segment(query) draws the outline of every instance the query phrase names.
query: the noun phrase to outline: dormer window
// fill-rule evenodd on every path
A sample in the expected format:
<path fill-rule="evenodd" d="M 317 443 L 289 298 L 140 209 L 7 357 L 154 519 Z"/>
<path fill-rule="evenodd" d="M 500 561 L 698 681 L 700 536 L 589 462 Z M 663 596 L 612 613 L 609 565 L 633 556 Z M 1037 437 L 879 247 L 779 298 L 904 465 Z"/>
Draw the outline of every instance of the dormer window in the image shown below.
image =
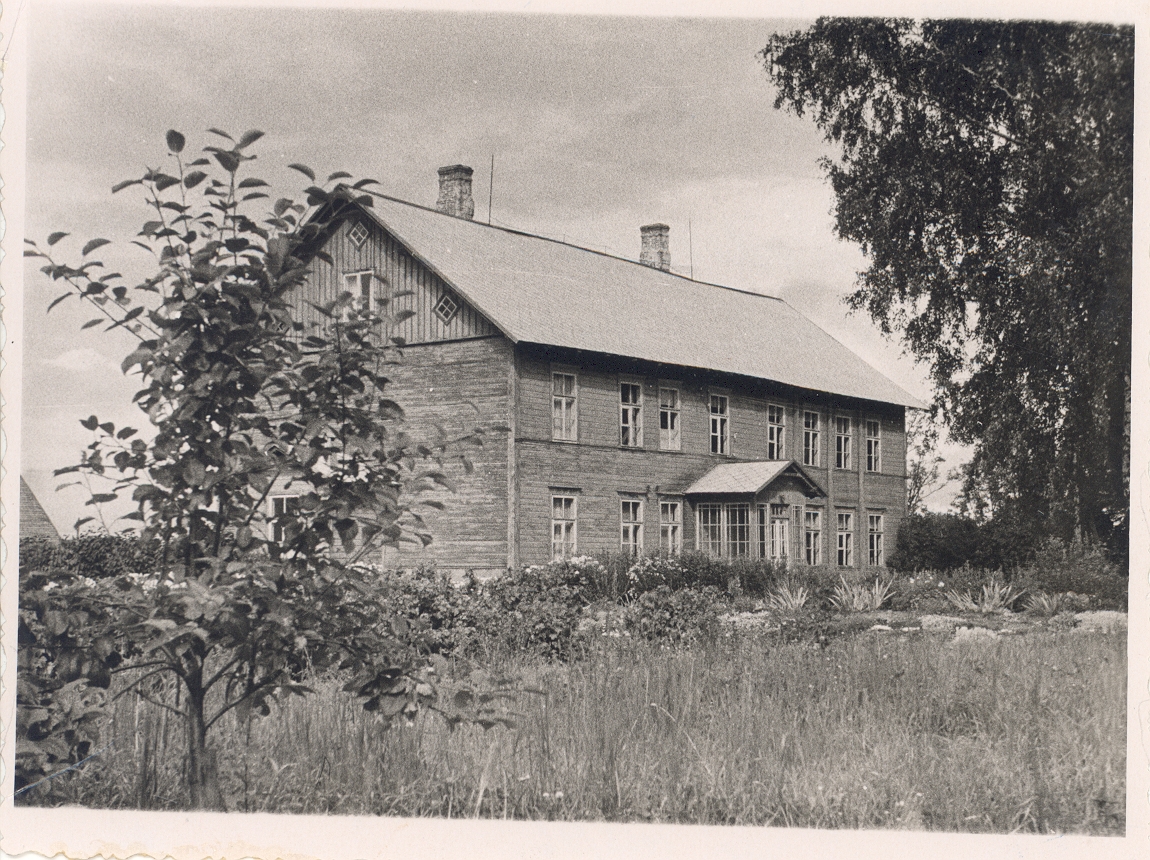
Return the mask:
<path fill-rule="evenodd" d="M 458 312 L 460 307 L 459 303 L 450 293 L 445 291 L 441 296 L 434 309 L 434 314 L 445 324 L 449 324 Z"/>
<path fill-rule="evenodd" d="M 369 235 L 368 228 L 364 225 L 362 221 L 357 221 L 349 230 L 347 236 L 350 242 L 357 248 L 362 247 Z"/>

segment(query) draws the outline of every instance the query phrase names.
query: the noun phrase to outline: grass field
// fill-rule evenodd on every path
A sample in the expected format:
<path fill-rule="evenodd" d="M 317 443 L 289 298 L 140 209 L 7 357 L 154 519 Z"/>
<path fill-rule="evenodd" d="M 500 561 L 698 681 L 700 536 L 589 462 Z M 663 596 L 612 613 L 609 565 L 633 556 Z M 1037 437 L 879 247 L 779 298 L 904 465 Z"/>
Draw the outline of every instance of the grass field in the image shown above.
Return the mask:
<path fill-rule="evenodd" d="M 316 695 L 286 701 L 266 718 L 223 724 L 212 731 L 230 809 L 241 811 L 700 823 L 845 828 L 898 828 L 980 832 L 1049 831 L 1121 835 L 1125 826 L 1125 636 L 1036 632 L 992 641 L 961 642 L 920 635 L 903 639 L 865 633 L 833 640 L 824 647 L 742 637 L 676 650 L 605 638 L 595 652 L 564 665 L 517 659 L 497 668 L 545 691 L 520 695 L 516 708 L 522 715 L 515 730 L 465 725 L 453 731 L 435 714 L 422 715 L 413 726 L 386 727 L 329 679 L 316 681 Z M 105 737 L 114 749 L 24 802 L 141 808 L 184 808 L 179 776 L 183 746 L 180 727 L 161 712 L 124 698 Z"/>

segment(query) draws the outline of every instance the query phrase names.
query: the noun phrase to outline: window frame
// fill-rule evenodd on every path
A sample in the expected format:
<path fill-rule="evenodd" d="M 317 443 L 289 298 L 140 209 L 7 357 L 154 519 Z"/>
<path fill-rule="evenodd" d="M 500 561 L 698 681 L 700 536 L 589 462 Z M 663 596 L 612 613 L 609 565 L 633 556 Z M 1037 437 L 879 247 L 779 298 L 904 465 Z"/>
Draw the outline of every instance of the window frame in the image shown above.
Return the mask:
<path fill-rule="evenodd" d="M 790 533 L 791 513 L 791 506 L 779 503 L 758 504 L 758 558 L 774 562 L 789 563 L 791 537 Z M 781 535 L 775 530 L 778 524 L 782 525 Z M 781 548 L 781 554 L 775 551 Z"/>
<path fill-rule="evenodd" d="M 551 497 L 551 536 L 552 560 L 562 560 L 577 555 L 578 537 L 578 496 L 574 494 L 552 492 Z M 564 514 L 570 511 L 570 516 L 556 517 L 557 511 Z M 561 503 L 560 508 L 556 507 L 556 501 Z M 558 525 L 560 534 L 556 535 Z"/>
<path fill-rule="evenodd" d="M 297 493 L 277 493 L 268 495 L 268 539 L 270 543 L 282 546 L 285 540 L 283 527 L 275 522 L 278 517 L 289 514 L 287 501 L 292 500 L 299 501 L 301 495 Z M 276 512 L 277 502 L 283 502 L 283 511 Z"/>
<path fill-rule="evenodd" d="M 868 565 L 874 567 L 885 567 L 884 536 L 885 532 L 884 525 L 884 516 L 883 512 L 867 511 L 868 531 Z M 874 527 L 877 520 L 877 529 Z"/>
<path fill-rule="evenodd" d="M 626 448 L 643 448 L 643 405 L 644 395 L 642 383 L 625 379 L 621 379 L 618 384 L 619 430 L 619 446 Z M 638 401 L 629 401 L 624 399 L 625 389 L 632 397 L 637 391 Z"/>
<path fill-rule="evenodd" d="M 711 455 L 731 456 L 730 407 L 730 398 L 727 394 L 711 392 L 708 399 L 708 413 L 710 424 L 710 451 Z M 715 412 L 716 401 L 721 401 L 723 411 Z"/>
<path fill-rule="evenodd" d="M 343 293 L 351 293 L 354 305 L 362 311 L 370 312 L 375 310 L 375 292 L 373 288 L 376 277 L 375 269 L 359 269 L 342 273 Z M 351 278 L 356 278 L 355 289 L 348 285 Z M 347 320 L 349 314 L 349 310 L 345 309 L 342 319 Z M 362 279 L 367 276 L 366 286 Z"/>
<path fill-rule="evenodd" d="M 807 508 L 803 513 L 804 550 L 803 555 L 805 563 L 810 566 L 820 566 L 822 562 L 821 552 L 822 546 L 823 524 L 822 518 L 823 509 L 811 509 Z"/>
<path fill-rule="evenodd" d="M 835 415 L 835 468 L 849 471 L 852 467 L 852 444 L 854 423 L 852 417 L 847 415 Z M 842 431 L 840 422 L 846 422 L 846 433 Z"/>
<path fill-rule="evenodd" d="M 679 555 L 682 551 L 683 519 L 683 501 L 676 499 L 660 499 L 660 530 L 659 545 L 660 551 L 672 555 Z M 673 517 L 667 518 L 667 509 L 674 509 Z"/>
<path fill-rule="evenodd" d="M 625 497 L 620 499 L 620 551 L 630 557 L 635 558 L 643 555 L 644 545 L 643 529 L 645 513 L 645 505 L 643 499 L 632 497 Z"/>
<path fill-rule="evenodd" d="M 678 385 L 664 384 L 660 383 L 658 388 L 659 412 L 659 450 L 680 451 L 682 442 L 681 425 L 681 417 L 682 403 L 680 390 Z M 673 392 L 673 405 L 664 405 L 663 392 Z M 664 428 L 664 416 L 667 416 L 668 427 Z"/>
<path fill-rule="evenodd" d="M 866 454 L 865 471 L 872 473 L 882 473 L 882 432 L 881 419 L 873 418 L 867 418 L 864 422 L 864 430 L 866 442 Z M 875 431 L 872 436 L 871 430 L 873 425 Z"/>
<path fill-rule="evenodd" d="M 767 460 L 780 460 L 785 459 L 786 412 L 785 406 L 772 402 L 767 402 Z"/>
<path fill-rule="evenodd" d="M 836 562 L 838 567 L 854 567 L 853 549 L 854 523 L 854 511 L 838 510 L 836 514 Z"/>
<path fill-rule="evenodd" d="M 573 369 L 557 367 L 552 367 L 550 375 L 552 408 L 551 407 L 552 427 L 552 441 L 568 443 L 577 443 L 579 438 L 578 415 L 579 385 L 578 373 Z M 557 393 L 556 388 L 557 377 L 568 377 L 572 380 L 571 393 Z M 556 418 L 560 416 L 564 417 L 557 430 Z M 564 401 L 562 410 L 559 405 L 560 397 Z M 569 426 L 569 435 L 565 434 Z"/>
<path fill-rule="evenodd" d="M 803 409 L 802 413 L 803 419 L 803 452 L 802 461 L 803 465 L 819 468 L 821 464 L 821 413 L 816 410 Z M 809 426 L 808 419 L 812 415 L 814 419 L 814 427 Z"/>
<path fill-rule="evenodd" d="M 714 502 L 697 503 L 695 507 L 696 519 L 696 550 L 719 558 L 723 557 L 723 532 L 724 528 L 722 503 Z M 704 525 L 704 514 L 717 513 L 717 520 L 713 522 L 709 521 Z M 712 552 L 710 547 L 716 544 L 712 536 L 717 529 L 717 552 Z"/>
<path fill-rule="evenodd" d="M 453 294 L 451 290 L 443 289 L 438 300 L 433 308 L 433 314 L 445 325 L 449 325 L 459 314 L 462 308 L 462 302 Z M 445 314 L 441 310 L 445 303 L 450 303 L 451 308 L 450 312 Z"/>
<path fill-rule="evenodd" d="M 362 248 L 370 236 L 370 230 L 362 220 L 356 219 L 354 223 L 349 227 L 346 234 L 349 241 L 356 249 Z M 358 231 L 362 231 L 361 238 L 355 238 L 361 233 Z"/>

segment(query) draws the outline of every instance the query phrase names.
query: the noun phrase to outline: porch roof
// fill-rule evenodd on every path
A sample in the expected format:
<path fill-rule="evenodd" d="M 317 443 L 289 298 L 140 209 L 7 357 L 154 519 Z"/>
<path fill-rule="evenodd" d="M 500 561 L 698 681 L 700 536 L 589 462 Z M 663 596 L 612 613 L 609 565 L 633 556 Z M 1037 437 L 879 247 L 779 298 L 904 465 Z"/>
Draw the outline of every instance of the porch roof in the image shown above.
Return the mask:
<path fill-rule="evenodd" d="M 794 460 L 773 460 L 769 461 L 743 461 L 718 464 L 683 491 L 685 495 L 756 495 L 784 474 L 795 476 L 817 495 L 826 495 L 821 487 L 807 475 Z"/>

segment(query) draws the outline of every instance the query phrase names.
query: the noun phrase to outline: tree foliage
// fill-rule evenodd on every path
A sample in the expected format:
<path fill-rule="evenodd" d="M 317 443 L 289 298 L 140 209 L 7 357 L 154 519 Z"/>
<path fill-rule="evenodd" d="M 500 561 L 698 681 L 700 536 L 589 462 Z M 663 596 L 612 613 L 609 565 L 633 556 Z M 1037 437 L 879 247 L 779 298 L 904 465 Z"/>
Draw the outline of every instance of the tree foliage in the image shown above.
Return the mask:
<path fill-rule="evenodd" d="M 823 163 L 836 195 L 836 227 L 840 237 L 860 244 L 868 260 L 849 305 L 867 311 L 885 333 L 898 333 L 912 354 L 929 365 L 936 392 L 934 405 L 957 441 L 975 446 L 963 489 L 970 511 L 1065 537 L 1104 542 L 1123 553 L 1128 506 L 1133 146 L 1133 28 L 1102 25 L 1006 22 L 821 19 L 805 31 L 775 35 L 760 54 L 777 88 L 776 105 L 811 117 L 842 154 Z"/>
<path fill-rule="evenodd" d="M 79 464 L 57 472 L 107 479 L 111 488 L 89 500 L 96 505 L 128 492 L 138 507 L 127 517 L 140 524 L 139 551 L 156 560 L 152 570 L 101 580 L 24 571 L 21 629 L 25 644 L 27 726 L 46 738 L 67 721 L 46 705 L 78 682 L 107 689 L 114 674 L 128 672 L 128 691 L 174 712 L 187 723 L 189 788 L 193 807 L 224 807 L 207 732 L 225 713 L 261 714 L 277 694 L 305 692 L 304 671 L 338 666 L 352 673 L 351 690 L 386 719 L 410 713 L 435 693 L 405 619 L 389 616 L 361 578 L 356 562 L 401 539 L 431 540 L 420 515 L 422 491 L 449 485 L 441 463 L 480 436 L 412 440 L 403 430 L 402 409 L 387 396 L 388 370 L 398 359 L 389 320 L 346 294 L 317 309 L 325 322 L 309 331 L 293 318 L 292 307 L 322 237 L 346 205 L 371 206 L 365 185 L 340 172 L 306 189 L 307 204 L 279 198 L 262 220 L 252 209 L 265 206 L 267 182 L 246 174 L 259 131 L 235 138 L 213 129 L 219 141 L 185 162 L 183 134 L 167 132 L 171 170 L 152 169 L 112 190 L 141 189 L 151 214 L 132 243 L 154 256 L 155 272 L 131 290 L 90 255 L 109 241 L 95 238 L 83 246 L 79 265 L 57 262 L 54 250 L 67 234 L 50 234 L 44 248 L 31 241 L 25 255 L 44 260 L 43 273 L 68 288 L 54 303 L 83 296 L 104 314 L 90 323 L 131 330 L 139 341 L 122 366 L 142 379 L 134 399 L 153 427 L 151 439 L 93 416 L 81 422 L 96 436 Z M 87 742 L 77 735 L 70 750 L 26 748 L 30 771 L 75 759 Z M 268 500 L 273 490 L 297 494 L 300 502 L 273 517 Z M 173 682 L 176 697 L 163 699 L 154 685 L 158 677 Z M 310 167 L 292 165 L 314 182 Z"/>

